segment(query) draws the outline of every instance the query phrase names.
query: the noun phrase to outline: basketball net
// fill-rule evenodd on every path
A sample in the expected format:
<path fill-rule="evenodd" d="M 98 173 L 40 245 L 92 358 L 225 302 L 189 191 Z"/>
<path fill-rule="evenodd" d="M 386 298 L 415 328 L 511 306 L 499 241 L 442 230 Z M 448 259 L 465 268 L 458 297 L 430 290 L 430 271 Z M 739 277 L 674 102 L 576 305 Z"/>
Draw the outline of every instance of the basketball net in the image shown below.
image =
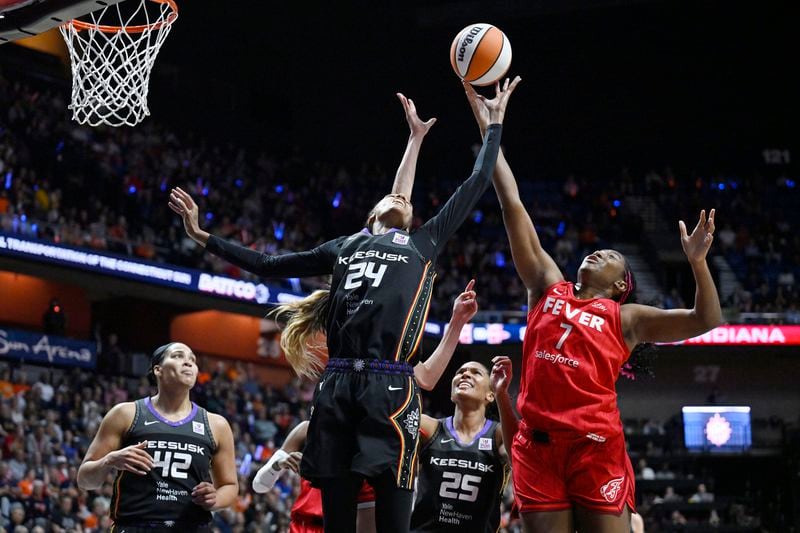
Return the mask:
<path fill-rule="evenodd" d="M 68 46 L 73 76 L 70 108 L 74 119 L 81 124 L 119 126 L 134 126 L 150 114 L 147 101 L 150 73 L 158 53 L 178 15 L 177 5 L 174 0 L 130 0 L 112 5 L 86 16 L 87 21 L 73 20 L 61 26 L 60 31 Z"/>

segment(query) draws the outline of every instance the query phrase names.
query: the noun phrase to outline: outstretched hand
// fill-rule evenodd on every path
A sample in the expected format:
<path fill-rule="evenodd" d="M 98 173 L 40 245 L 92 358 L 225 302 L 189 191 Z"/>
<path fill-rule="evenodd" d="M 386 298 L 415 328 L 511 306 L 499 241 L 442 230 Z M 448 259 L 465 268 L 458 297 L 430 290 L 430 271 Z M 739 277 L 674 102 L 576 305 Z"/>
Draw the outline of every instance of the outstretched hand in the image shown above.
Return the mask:
<path fill-rule="evenodd" d="M 189 194 L 184 191 L 179 187 L 174 187 L 170 193 L 169 204 L 169 208 L 181 216 L 187 235 L 194 240 L 198 241 L 201 231 L 199 225 L 199 210 L 197 205 Z"/>
<path fill-rule="evenodd" d="M 715 209 L 712 208 L 707 218 L 705 210 L 701 210 L 698 222 L 691 234 L 687 234 L 687 229 L 683 220 L 679 221 L 679 228 L 681 236 L 681 243 L 684 251 L 690 263 L 698 262 L 705 260 L 708 251 L 713 241 L 713 235 L 715 228 Z"/>
<path fill-rule="evenodd" d="M 481 130 L 483 134 L 487 126 L 492 123 L 502 124 L 507 106 L 511 95 L 522 79 L 517 75 L 511 82 L 507 77 L 501 86 L 499 81 L 495 83 L 495 97 L 491 100 L 477 93 L 468 82 L 462 80 L 468 100 Z"/>
<path fill-rule="evenodd" d="M 432 118 L 426 121 L 422 121 L 419 117 L 413 100 L 409 99 L 401 93 L 397 93 L 397 96 L 403 107 L 410 130 L 411 135 L 414 136 L 424 137 L 436 122 L 437 118 Z"/>
<path fill-rule="evenodd" d="M 501 393 L 507 393 L 508 388 L 513 376 L 511 359 L 506 356 L 497 356 L 492 359 L 493 365 L 490 378 L 492 391 L 496 394 Z"/>
<path fill-rule="evenodd" d="M 462 79 L 462 82 L 468 102 L 472 110 L 477 122 L 482 136 L 484 135 L 490 123 L 489 111 L 484 102 L 475 90 L 472 84 Z"/>
<path fill-rule="evenodd" d="M 476 293 L 473 289 L 476 281 L 472 278 L 465 289 L 456 299 L 453 306 L 453 311 L 451 319 L 451 323 L 455 322 L 463 325 L 469 322 L 477 312 L 478 308 L 476 297 Z"/>

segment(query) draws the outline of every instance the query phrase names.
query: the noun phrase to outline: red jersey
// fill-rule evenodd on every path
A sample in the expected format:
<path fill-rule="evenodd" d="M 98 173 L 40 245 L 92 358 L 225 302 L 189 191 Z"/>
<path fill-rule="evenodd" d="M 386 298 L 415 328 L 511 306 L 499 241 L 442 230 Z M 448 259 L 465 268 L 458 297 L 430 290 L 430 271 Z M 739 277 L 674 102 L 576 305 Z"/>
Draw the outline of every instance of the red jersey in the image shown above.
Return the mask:
<path fill-rule="evenodd" d="M 521 385 L 516 407 L 529 428 L 544 431 L 573 431 L 596 439 L 623 432 L 616 399 L 615 384 L 622 365 L 630 355 L 622 333 L 619 304 L 609 298 L 579 299 L 574 296 L 573 283 L 564 281 L 548 287 L 535 308 L 529 312 L 523 347 Z"/>
<path fill-rule="evenodd" d="M 323 517 L 321 494 L 319 489 L 313 487 L 310 482 L 305 479 L 301 478 L 300 492 L 292 507 L 291 512 L 291 517 L 319 518 Z M 375 498 L 374 492 L 372 486 L 365 481 L 357 497 L 357 504 L 361 505 L 370 502 L 374 502 Z"/>

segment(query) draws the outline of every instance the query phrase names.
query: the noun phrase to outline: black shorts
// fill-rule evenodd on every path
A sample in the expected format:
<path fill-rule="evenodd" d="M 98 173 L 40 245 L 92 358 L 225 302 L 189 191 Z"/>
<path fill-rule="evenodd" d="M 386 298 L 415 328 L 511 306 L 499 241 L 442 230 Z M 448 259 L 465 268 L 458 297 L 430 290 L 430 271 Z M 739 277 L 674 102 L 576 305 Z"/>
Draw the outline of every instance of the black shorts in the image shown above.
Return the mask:
<path fill-rule="evenodd" d="M 301 467 L 301 476 L 318 486 L 326 479 L 345 477 L 353 473 L 369 478 L 376 477 L 389 469 L 396 478 L 398 487 L 413 490 L 419 435 L 420 413 L 420 398 L 412 368 L 409 364 L 355 359 L 331 359 L 316 389 Z"/>
<path fill-rule="evenodd" d="M 183 523 L 179 522 L 154 522 L 146 523 L 124 523 L 120 524 L 116 523 L 109 529 L 109 533 L 207 533 L 211 533 L 212 528 L 210 524 Z"/>

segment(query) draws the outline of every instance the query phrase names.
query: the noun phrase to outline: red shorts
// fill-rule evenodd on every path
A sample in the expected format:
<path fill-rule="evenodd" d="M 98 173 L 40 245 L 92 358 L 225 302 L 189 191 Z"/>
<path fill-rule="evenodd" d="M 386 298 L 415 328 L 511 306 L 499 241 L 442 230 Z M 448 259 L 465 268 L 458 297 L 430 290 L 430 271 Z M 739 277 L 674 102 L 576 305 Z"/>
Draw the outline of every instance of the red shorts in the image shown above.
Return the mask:
<path fill-rule="evenodd" d="M 627 504 L 633 512 L 635 508 L 635 480 L 632 466 L 626 451 L 623 434 L 609 438 L 601 443 L 587 437 L 548 435 L 550 443 L 534 442 L 532 432 L 521 425 L 512 445 L 512 473 L 516 503 L 522 513 L 566 510 L 575 505 L 600 513 L 621 514 Z"/>

